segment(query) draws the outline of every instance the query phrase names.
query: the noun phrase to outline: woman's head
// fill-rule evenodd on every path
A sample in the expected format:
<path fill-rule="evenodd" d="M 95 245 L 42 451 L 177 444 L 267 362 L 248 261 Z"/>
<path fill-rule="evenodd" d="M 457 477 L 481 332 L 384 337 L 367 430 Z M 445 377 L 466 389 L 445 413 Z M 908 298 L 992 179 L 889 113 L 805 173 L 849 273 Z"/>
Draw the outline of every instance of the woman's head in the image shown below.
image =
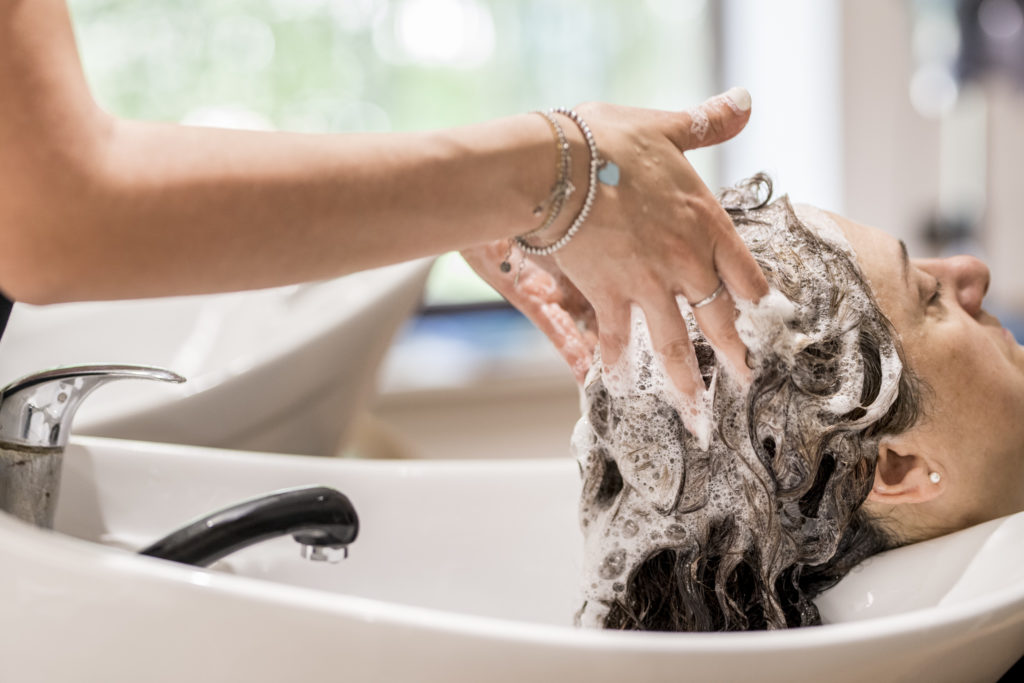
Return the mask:
<path fill-rule="evenodd" d="M 682 426 L 672 396 L 643 334 L 631 355 L 631 377 L 601 368 L 597 358 L 585 383 L 584 415 L 573 437 L 585 478 L 582 511 L 588 567 L 582 623 L 630 628 L 702 629 L 745 628 L 814 623 L 817 617 L 811 597 L 843 576 L 863 558 L 890 546 L 924 539 L 1024 509 L 1024 351 L 980 304 L 990 277 L 984 265 L 971 257 L 910 261 L 901 242 L 880 231 L 783 200 L 767 205 L 770 183 L 760 176 L 721 197 L 774 287 L 796 301 L 792 317 L 776 306 L 776 317 L 748 312 L 741 320 L 756 380 L 744 395 L 689 319 L 705 380 L 713 387 L 716 428 L 707 453 Z M 597 342 L 590 305 L 550 262 L 524 262 L 520 280 L 497 271 L 507 247 L 503 241 L 466 254 L 472 265 L 544 331 L 582 379 Z M 759 320 L 761 335 L 750 331 Z"/>
<path fill-rule="evenodd" d="M 706 630 L 770 628 L 818 623 L 812 598 L 863 559 L 894 542 L 861 508 L 875 484 L 875 464 L 883 439 L 903 434 L 919 421 L 924 389 L 901 360 L 900 344 L 838 227 L 821 212 L 798 213 L 785 198 L 766 204 L 771 184 L 759 177 L 722 197 L 738 229 L 774 288 L 785 297 L 746 312 L 739 323 L 755 379 L 748 391 L 732 380 L 694 328 L 701 368 L 712 395 L 714 430 L 706 451 L 682 426 L 639 324 L 629 362 L 634 374 L 605 385 L 597 363 L 586 384 L 586 411 L 573 439 L 585 473 L 582 506 L 587 572 L 581 621 L 587 625 L 668 630 Z"/>
<path fill-rule="evenodd" d="M 997 319 L 982 309 L 982 300 L 989 283 L 989 271 L 981 261 L 965 255 L 944 259 L 909 260 L 903 244 L 884 232 L 834 216 L 858 255 L 860 265 L 884 313 L 898 332 L 907 364 L 930 389 L 921 419 L 907 431 L 881 439 L 875 485 L 864 508 L 906 541 L 921 540 L 1024 509 L 1024 419 L 1024 353 Z"/>

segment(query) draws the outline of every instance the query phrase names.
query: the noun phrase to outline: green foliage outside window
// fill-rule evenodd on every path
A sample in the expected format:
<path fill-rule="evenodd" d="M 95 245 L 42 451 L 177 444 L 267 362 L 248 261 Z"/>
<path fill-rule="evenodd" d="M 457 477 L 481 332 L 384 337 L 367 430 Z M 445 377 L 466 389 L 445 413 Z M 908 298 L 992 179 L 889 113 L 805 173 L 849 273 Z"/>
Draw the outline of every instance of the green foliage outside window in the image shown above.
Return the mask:
<path fill-rule="evenodd" d="M 711 9 L 703 0 L 212 0 L 198 3 L 175 0 L 70 0 L 70 5 L 86 74 L 101 105 L 120 116 L 141 119 L 315 132 L 340 132 L 426 129 L 458 125 L 534 109 L 597 100 L 676 110 L 702 100 L 713 91 L 714 55 Z M 448 301 L 487 296 L 487 288 L 465 275 L 465 266 L 449 256 L 434 271 L 427 300 Z M 690 157 L 706 178 L 713 173 L 711 157 L 700 151 Z"/>

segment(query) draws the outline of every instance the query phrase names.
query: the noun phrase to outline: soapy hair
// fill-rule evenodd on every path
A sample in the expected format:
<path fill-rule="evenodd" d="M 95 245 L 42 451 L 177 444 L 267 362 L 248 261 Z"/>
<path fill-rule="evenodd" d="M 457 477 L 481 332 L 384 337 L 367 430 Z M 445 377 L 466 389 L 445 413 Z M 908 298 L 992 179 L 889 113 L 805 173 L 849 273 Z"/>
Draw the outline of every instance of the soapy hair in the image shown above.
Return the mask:
<path fill-rule="evenodd" d="M 770 629 L 820 624 L 820 617 L 813 600 L 867 557 L 899 543 L 861 508 L 872 487 L 880 437 L 905 431 L 919 420 L 925 387 L 904 364 L 898 378 L 885 376 L 885 353 L 902 355 L 897 335 L 879 308 L 852 255 L 805 226 L 785 197 L 769 204 L 773 187 L 768 176 L 758 175 L 719 196 L 772 287 L 810 313 L 788 323 L 794 332 L 806 332 L 811 343 L 786 359 L 767 352 L 755 361 L 751 390 L 741 400 L 724 394 L 716 411 L 715 441 L 737 434 L 720 422 L 746 416 L 740 439 L 747 439 L 761 465 L 743 474 L 739 495 L 729 503 L 754 510 L 708 505 L 684 511 L 696 530 L 678 543 L 653 548 L 616 587 L 616 599 L 606 602 L 605 628 L 674 631 L 709 631 Z M 589 474 L 583 488 L 598 500 L 618 495 L 623 485 L 614 462 L 607 458 Z M 807 263 L 808 252 L 779 252 L 777 242 L 755 239 L 759 227 L 779 226 L 779 220 L 808 244 L 816 264 Z M 598 380 L 589 387 L 590 423 L 599 432 L 613 400 Z M 717 362 L 713 350 L 697 332 L 698 358 L 707 383 Z M 895 398 L 881 414 L 869 415 L 864 407 L 874 404 L 888 382 L 897 388 Z M 802 276 L 812 268 L 824 269 L 834 286 L 826 289 Z M 739 451 L 718 445 L 711 458 Z M 844 404 L 842 397 L 852 391 L 860 395 Z M 837 328 L 821 321 L 847 320 Z M 854 363 L 857 373 L 843 372 Z M 685 443 L 690 435 L 678 432 Z"/>

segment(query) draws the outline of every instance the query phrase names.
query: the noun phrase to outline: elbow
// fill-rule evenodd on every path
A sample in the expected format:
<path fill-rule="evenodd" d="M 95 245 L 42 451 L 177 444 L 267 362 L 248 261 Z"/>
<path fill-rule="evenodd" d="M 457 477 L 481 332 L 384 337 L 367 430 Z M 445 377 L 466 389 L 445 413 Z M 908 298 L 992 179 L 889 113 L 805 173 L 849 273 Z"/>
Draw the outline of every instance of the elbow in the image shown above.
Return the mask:
<path fill-rule="evenodd" d="M 58 154 L 52 150 L 30 158 L 22 157 L 18 175 L 0 173 L 5 185 L 0 187 L 0 292 L 15 301 L 39 305 L 81 300 L 83 281 L 96 266 L 95 226 L 102 223 L 107 190 L 104 148 L 100 143 L 105 136 L 97 135 L 76 147 L 77 153 Z"/>
<path fill-rule="evenodd" d="M 0 292 L 13 301 L 37 305 L 60 303 L 82 299 L 84 285 L 89 272 L 95 268 L 95 255 L 90 255 L 88 246 L 80 241 L 90 232 L 87 221 L 72 218 L 82 207 L 61 196 L 53 196 L 49 203 L 34 202 L 16 215 L 0 211 Z"/>
<path fill-rule="evenodd" d="M 50 125 L 38 128 L 15 129 L 16 135 L 0 127 L 1 138 L 7 143 L 0 155 L 0 292 L 15 301 L 41 305 L 81 299 L 81 276 L 89 269 L 90 229 L 103 220 L 102 214 L 109 183 L 110 150 L 117 131 L 118 120 L 89 102 L 62 116 L 49 118 Z"/>
<path fill-rule="evenodd" d="M 67 283 L 62 283 L 51 274 L 60 266 L 44 261 L 36 255 L 24 255 L 16 250 L 9 253 L 10 258 L 0 258 L 0 292 L 10 300 L 35 305 L 45 305 L 70 301 L 76 298 Z"/>
<path fill-rule="evenodd" d="M 45 258 L 42 250 L 33 246 L 32 242 L 40 232 L 35 215 L 36 211 L 32 209 L 34 201 L 24 202 L 15 208 L 0 198 L 0 208 L 17 210 L 0 211 L 0 292 L 10 300 L 33 304 L 51 304 L 55 299 L 51 284 L 52 276 L 47 273 L 56 267 Z"/>
<path fill-rule="evenodd" d="M 38 306 L 42 306 L 59 303 L 65 303 L 75 299 L 62 297 L 52 290 L 36 286 L 35 283 L 30 283 L 23 288 L 20 283 L 14 286 L 4 285 L 0 290 L 10 301 L 23 303 Z"/>

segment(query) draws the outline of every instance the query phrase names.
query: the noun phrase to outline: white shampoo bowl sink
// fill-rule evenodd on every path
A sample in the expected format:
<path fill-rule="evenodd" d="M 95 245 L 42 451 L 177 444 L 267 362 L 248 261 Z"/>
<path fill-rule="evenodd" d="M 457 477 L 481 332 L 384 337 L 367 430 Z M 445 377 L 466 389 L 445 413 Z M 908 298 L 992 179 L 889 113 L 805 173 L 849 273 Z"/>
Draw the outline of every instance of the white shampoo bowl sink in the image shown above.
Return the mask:
<path fill-rule="evenodd" d="M 219 681 L 497 682 L 550 681 L 760 681 L 992 683 L 1024 653 L 1024 514 L 1005 518 L 942 539 L 874 558 L 821 601 L 831 625 L 777 632 L 714 634 L 620 633 L 572 628 L 581 545 L 576 520 L 577 466 L 568 460 L 382 462 L 291 457 L 78 437 L 68 448 L 55 534 L 0 515 L 0 680 L 20 682 Z M 280 488 L 313 483 L 334 486 L 348 495 L 359 514 L 361 530 L 348 559 L 335 565 L 302 560 L 296 542 L 286 537 L 242 550 L 206 570 L 135 555 L 126 549 L 146 545 L 199 514 Z"/>
<path fill-rule="evenodd" d="M 353 274 L 330 281 L 248 292 L 116 302 L 63 304 L 41 307 L 16 304 L 0 347 L 0 385 L 30 373 L 56 366 L 99 363 L 131 363 L 164 367 L 187 377 L 187 384 L 159 387 L 137 382 L 118 383 L 102 390 L 85 402 L 75 421 L 76 433 L 243 449 L 323 455 L 333 454 L 345 437 L 352 418 L 372 389 L 376 369 L 396 329 L 418 303 L 430 262 L 423 260 Z"/>

